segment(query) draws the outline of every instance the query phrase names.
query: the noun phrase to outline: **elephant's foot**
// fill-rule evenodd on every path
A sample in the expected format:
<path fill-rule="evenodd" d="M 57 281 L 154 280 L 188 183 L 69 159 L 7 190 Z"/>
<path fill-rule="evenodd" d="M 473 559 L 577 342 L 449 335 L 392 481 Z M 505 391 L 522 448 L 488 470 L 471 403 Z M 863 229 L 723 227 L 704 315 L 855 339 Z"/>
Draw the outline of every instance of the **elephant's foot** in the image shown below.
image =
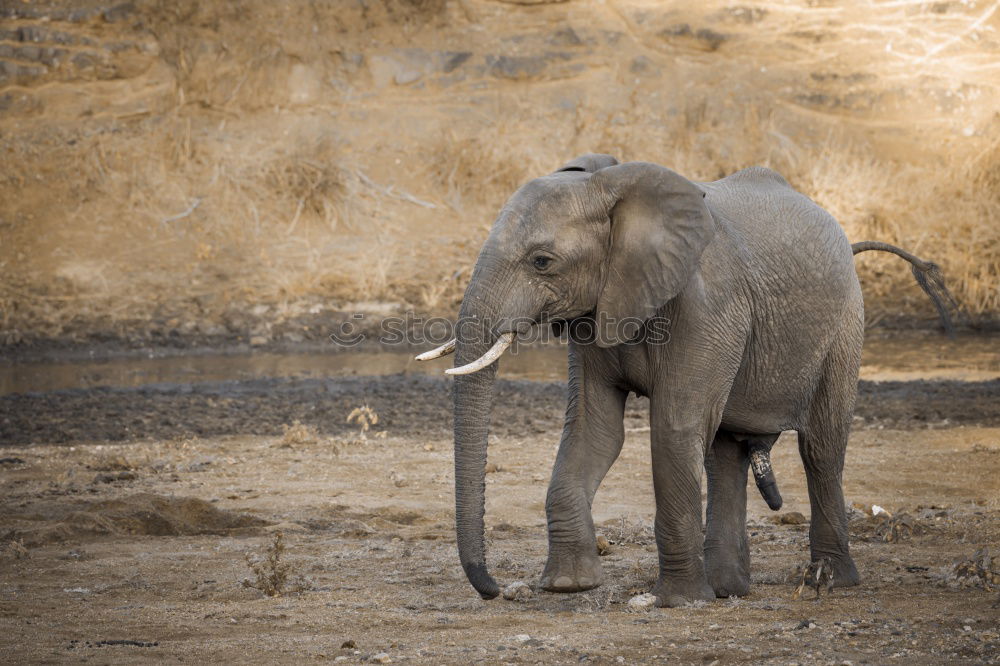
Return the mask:
<path fill-rule="evenodd" d="M 849 554 L 840 553 L 834 554 L 812 551 L 811 556 L 811 563 L 805 571 L 806 580 L 810 585 L 817 584 L 832 584 L 832 588 L 851 587 L 859 584 L 860 578 L 853 560 Z M 832 572 L 832 581 L 829 579 Z M 817 578 L 820 583 L 816 582 Z"/>
<path fill-rule="evenodd" d="M 716 595 L 712 588 L 705 579 L 696 580 L 670 579 L 665 581 L 662 577 L 654 587 L 652 593 L 657 597 L 656 606 L 671 608 L 683 606 L 697 600 L 711 601 L 715 599 Z"/>
<path fill-rule="evenodd" d="M 860 583 L 860 578 L 854 562 L 849 554 L 831 555 L 817 554 L 812 554 L 812 561 L 817 561 L 820 557 L 825 557 L 833 565 L 834 578 L 833 582 L 835 588 L 856 586 Z"/>
<path fill-rule="evenodd" d="M 718 598 L 727 598 L 731 596 L 745 596 L 749 593 L 750 581 L 750 565 L 749 552 L 745 542 L 727 543 L 717 539 L 706 538 L 704 553 L 704 560 L 707 580 Z"/>
<path fill-rule="evenodd" d="M 539 584 L 544 590 L 552 592 L 577 592 L 591 589 L 600 585 L 603 581 L 603 571 L 596 552 L 584 554 L 577 552 L 550 553 Z"/>
<path fill-rule="evenodd" d="M 721 598 L 727 598 L 731 596 L 745 597 L 749 592 L 750 584 L 750 577 L 747 569 L 736 563 L 725 564 L 706 562 L 706 574 L 709 586 L 713 589 L 716 597 Z"/>

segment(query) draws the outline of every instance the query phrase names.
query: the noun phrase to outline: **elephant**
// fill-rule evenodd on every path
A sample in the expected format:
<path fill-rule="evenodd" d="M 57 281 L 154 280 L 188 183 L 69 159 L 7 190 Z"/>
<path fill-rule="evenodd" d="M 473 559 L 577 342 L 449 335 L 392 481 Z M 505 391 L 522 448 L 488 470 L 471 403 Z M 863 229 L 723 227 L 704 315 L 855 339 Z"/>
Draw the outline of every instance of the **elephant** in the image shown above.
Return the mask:
<path fill-rule="evenodd" d="M 770 465 L 770 448 L 782 431 L 797 431 L 811 509 L 809 537 L 812 562 L 828 561 L 837 587 L 856 585 L 860 579 L 849 549 L 842 472 L 856 394 L 864 330 L 864 305 L 852 255 L 869 249 L 893 252 L 913 263 L 913 272 L 948 324 L 946 304 L 954 305 L 937 266 L 890 245 L 874 242 L 851 244 L 835 219 L 770 168 L 750 167 L 713 182 L 694 182 L 665 167 L 645 162 L 620 163 L 611 155 L 587 154 L 521 186 L 502 207 L 481 249 L 461 304 L 455 339 L 418 357 L 422 361 L 454 352 L 454 429 L 456 531 L 461 564 L 472 586 L 486 600 L 497 596 L 500 588 L 487 569 L 484 542 L 485 470 L 488 432 L 497 360 L 518 336 L 543 325 L 568 331 L 568 401 L 564 426 L 546 498 L 548 556 L 539 585 L 549 592 L 575 592 L 602 584 L 591 508 L 597 489 L 623 447 L 625 401 L 630 392 L 649 398 L 658 576 L 653 592 L 660 606 L 674 607 L 694 601 L 748 594 L 751 576 L 746 521 L 748 467 L 752 468 L 764 498 L 773 509 L 782 504 Z M 706 523 L 702 532 L 701 469 L 707 477 Z"/>

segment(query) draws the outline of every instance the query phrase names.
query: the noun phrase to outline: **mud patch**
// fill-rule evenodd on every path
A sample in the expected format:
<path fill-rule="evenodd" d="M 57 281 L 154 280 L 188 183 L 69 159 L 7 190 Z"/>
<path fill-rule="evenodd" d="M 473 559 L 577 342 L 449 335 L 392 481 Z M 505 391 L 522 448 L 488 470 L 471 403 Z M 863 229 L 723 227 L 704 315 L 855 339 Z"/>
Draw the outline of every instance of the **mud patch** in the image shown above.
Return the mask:
<path fill-rule="evenodd" d="M 86 504 L 76 509 L 62 505 L 54 505 L 49 508 L 37 507 L 35 511 L 12 516 L 14 522 L 22 525 L 9 530 L 3 537 L 3 541 L 19 541 L 28 547 L 75 540 L 94 535 L 121 534 L 158 536 L 185 536 L 215 534 L 250 534 L 271 523 L 257 517 L 216 508 L 209 502 L 194 497 L 169 497 L 146 493 L 141 493 L 126 498 L 105 500 Z"/>
<path fill-rule="evenodd" d="M 353 409 L 366 403 L 380 415 L 378 429 L 396 435 L 447 436 L 451 429 L 451 379 L 393 374 L 385 377 L 349 377 L 325 379 L 268 379 L 193 384 L 167 384 L 121 389 L 104 388 L 0 396 L 0 445 L 18 445 L 100 440 L 133 441 L 151 438 L 201 437 L 237 434 L 281 435 L 287 425 L 298 421 L 328 436 L 355 435 L 358 428 L 344 420 Z M 855 426 L 908 428 L 965 424 L 991 426 L 1000 424 L 1000 380 L 977 382 L 937 381 L 887 382 L 860 382 Z M 491 432 L 500 437 L 530 437 L 561 427 L 566 403 L 564 382 L 498 381 Z M 632 397 L 626 415 L 627 422 L 646 424 L 648 401 Z"/>

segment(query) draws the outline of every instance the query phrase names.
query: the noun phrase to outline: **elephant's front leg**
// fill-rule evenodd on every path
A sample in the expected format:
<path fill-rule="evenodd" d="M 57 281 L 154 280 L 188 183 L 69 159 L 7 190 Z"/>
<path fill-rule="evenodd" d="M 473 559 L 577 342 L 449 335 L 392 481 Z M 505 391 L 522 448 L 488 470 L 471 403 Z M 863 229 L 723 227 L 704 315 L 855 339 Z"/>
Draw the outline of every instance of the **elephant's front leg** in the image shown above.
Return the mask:
<path fill-rule="evenodd" d="M 596 548 L 596 540 L 591 508 L 598 486 L 619 454 L 624 440 L 624 409 L 627 393 L 607 383 L 601 373 L 585 371 L 570 355 L 570 397 L 564 429 L 546 500 L 549 546 L 548 559 L 541 578 L 542 589 L 557 592 L 572 592 L 590 589 L 601 584 L 603 576 Z"/>
<path fill-rule="evenodd" d="M 657 404 L 655 397 L 651 401 L 651 436 L 654 486 L 656 513 L 654 527 L 659 559 L 659 578 L 653 591 L 660 606 L 675 607 L 696 600 L 710 600 L 715 598 L 714 591 L 707 581 L 703 553 L 703 543 L 701 506 L 701 478 L 704 461 L 705 428 L 700 422 L 684 427 L 680 416 L 688 412 Z"/>

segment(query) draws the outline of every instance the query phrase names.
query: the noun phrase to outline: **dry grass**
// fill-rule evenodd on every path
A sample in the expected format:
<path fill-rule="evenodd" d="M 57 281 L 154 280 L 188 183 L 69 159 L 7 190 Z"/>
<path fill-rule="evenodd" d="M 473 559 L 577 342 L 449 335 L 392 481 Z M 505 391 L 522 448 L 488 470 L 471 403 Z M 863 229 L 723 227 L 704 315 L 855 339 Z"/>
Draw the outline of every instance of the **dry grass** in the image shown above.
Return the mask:
<path fill-rule="evenodd" d="M 266 596 L 272 597 L 281 595 L 286 588 L 291 567 L 289 563 L 283 559 L 285 548 L 282 532 L 278 531 L 274 536 L 273 541 L 268 545 L 264 554 L 253 556 L 249 552 L 245 553 L 246 564 L 254 576 L 253 580 L 247 578 L 242 580 L 242 587 L 256 589 Z"/>
<path fill-rule="evenodd" d="M 465 136 L 452 131 L 428 148 L 429 177 L 443 194 L 442 199 L 457 213 L 475 212 L 478 206 L 483 206 L 495 213 L 509 196 L 521 185 L 531 178 L 551 171 L 559 166 L 560 155 L 546 154 L 543 147 L 524 143 L 520 138 L 524 133 L 524 125 L 513 126 L 508 122 L 497 122 Z"/>
<path fill-rule="evenodd" d="M 347 417 L 346 422 L 357 425 L 359 429 L 358 434 L 359 440 L 363 442 L 367 441 L 369 431 L 371 427 L 379 423 L 379 417 L 375 410 L 367 405 L 363 405 L 353 409 Z M 375 434 L 376 436 L 385 437 L 387 432 L 383 431 Z"/>
<path fill-rule="evenodd" d="M 278 447 L 295 449 L 299 447 L 316 445 L 323 439 L 314 426 L 295 421 L 292 425 L 284 425 L 281 439 Z"/>
<path fill-rule="evenodd" d="M 387 0 L 368 9 L 291 15 L 275 5 L 250 2 L 258 13 L 192 3 L 144 2 L 143 16 L 176 80 L 169 108 L 122 119 L 41 119 L 5 133 L 0 171 L 0 344 L 16 343 L 25 336 L 61 337 L 82 329 L 119 334 L 152 326 L 199 331 L 262 302 L 284 313 L 340 308 L 356 301 L 392 301 L 427 312 L 450 313 L 460 298 L 480 241 L 503 201 L 526 179 L 549 172 L 578 153 L 593 151 L 658 162 L 694 179 L 714 179 L 755 163 L 770 166 L 836 216 L 852 240 L 875 239 L 897 244 L 940 264 L 953 293 L 971 317 L 997 316 L 1000 305 L 1000 118 L 985 122 L 977 101 L 995 89 L 996 64 L 988 56 L 996 16 L 982 20 L 984 8 L 952 7 L 943 14 L 912 3 L 880 3 L 861 10 L 772 6 L 747 34 L 727 18 L 715 18 L 748 65 L 731 76 L 754 82 L 733 104 L 720 99 L 720 87 L 736 85 L 729 79 L 698 85 L 699 69 L 669 71 L 654 83 L 634 85 L 626 57 L 606 71 L 596 67 L 561 90 L 553 82 L 499 83 L 488 94 L 450 89 L 474 110 L 457 121 L 414 88 L 372 91 L 364 68 L 349 56 L 367 48 L 371 37 L 406 45 L 425 32 L 436 46 L 456 13 L 437 0 Z M 897 259 L 867 254 L 857 259 L 870 311 L 931 313 L 931 307 Z M 953 101 L 951 114 L 894 115 L 892 100 L 910 86 Z M 781 87 L 806 78 L 831 101 L 817 112 L 790 111 Z M 390 135 L 380 114 L 384 105 L 409 105 Z M 581 95 L 570 110 L 554 110 L 554 90 Z M 774 47 L 795 40 L 796 61 L 774 59 Z M 952 123 L 967 122 L 973 133 L 953 141 Z M 473 48 L 457 27 L 453 48 Z M 715 14 L 708 10 L 690 19 L 695 29 Z M 337 52 L 325 51 L 326 35 L 337 36 Z M 893 52 L 885 51 L 885 29 L 893 34 Z M 401 121 L 421 117 L 417 131 Z M 728 41 L 712 57 L 727 58 Z M 756 66 L 769 57 L 766 74 Z"/>

